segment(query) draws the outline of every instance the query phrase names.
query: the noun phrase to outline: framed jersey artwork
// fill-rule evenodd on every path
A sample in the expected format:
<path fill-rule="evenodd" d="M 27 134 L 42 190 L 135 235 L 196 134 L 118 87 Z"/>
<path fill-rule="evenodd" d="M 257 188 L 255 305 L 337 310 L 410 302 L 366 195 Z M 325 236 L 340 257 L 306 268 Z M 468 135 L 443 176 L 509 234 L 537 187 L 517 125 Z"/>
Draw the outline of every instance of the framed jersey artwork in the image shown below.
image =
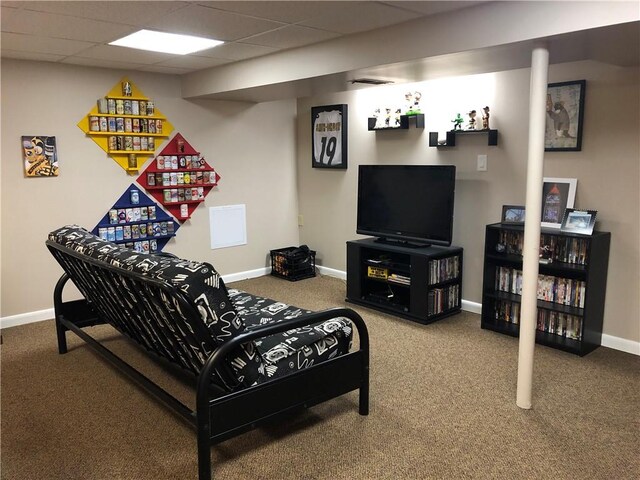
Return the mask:
<path fill-rule="evenodd" d="M 311 111 L 312 129 L 312 168 L 347 169 L 347 131 L 348 109 L 346 104 L 333 105 L 312 107 Z"/>

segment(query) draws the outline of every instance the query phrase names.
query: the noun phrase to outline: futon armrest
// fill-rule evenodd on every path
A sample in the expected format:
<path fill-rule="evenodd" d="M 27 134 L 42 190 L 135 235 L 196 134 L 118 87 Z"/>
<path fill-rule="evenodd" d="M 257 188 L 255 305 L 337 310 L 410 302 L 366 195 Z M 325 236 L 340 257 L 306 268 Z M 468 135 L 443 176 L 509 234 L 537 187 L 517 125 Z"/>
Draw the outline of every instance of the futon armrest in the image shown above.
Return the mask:
<path fill-rule="evenodd" d="M 244 332 L 221 346 L 208 358 L 199 374 L 198 383 L 198 394 L 200 398 L 200 392 L 205 392 L 212 371 L 222 365 L 226 357 L 243 344 L 265 337 L 340 317 L 345 317 L 354 323 L 358 331 L 360 350 L 368 352 L 369 346 L 369 339 L 367 327 L 361 316 L 352 309 L 344 308 L 334 308 L 308 314 L 295 318 L 275 323 L 258 326 Z"/>

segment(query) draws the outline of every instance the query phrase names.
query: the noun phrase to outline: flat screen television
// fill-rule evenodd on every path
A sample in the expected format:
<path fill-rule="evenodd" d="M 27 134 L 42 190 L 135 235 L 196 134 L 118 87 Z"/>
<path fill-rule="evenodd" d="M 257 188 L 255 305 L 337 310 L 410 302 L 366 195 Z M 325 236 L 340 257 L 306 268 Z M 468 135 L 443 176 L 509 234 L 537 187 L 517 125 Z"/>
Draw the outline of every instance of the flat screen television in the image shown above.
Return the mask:
<path fill-rule="evenodd" d="M 357 212 L 357 233 L 377 237 L 381 241 L 399 242 L 421 246 L 431 244 L 449 246 L 452 241 L 455 183 L 455 165 L 359 165 Z"/>

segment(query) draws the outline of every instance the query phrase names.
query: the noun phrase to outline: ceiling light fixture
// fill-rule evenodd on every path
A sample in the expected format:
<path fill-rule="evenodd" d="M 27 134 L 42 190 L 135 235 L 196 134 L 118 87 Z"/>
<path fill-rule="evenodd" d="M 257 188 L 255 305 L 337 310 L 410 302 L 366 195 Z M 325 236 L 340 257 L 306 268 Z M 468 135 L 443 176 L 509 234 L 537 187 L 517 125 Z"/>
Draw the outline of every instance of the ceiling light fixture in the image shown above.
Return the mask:
<path fill-rule="evenodd" d="M 111 45 L 172 54 L 184 55 L 214 47 L 225 42 L 222 41 L 209 39 L 187 35 L 159 32 L 144 29 L 109 43 Z"/>

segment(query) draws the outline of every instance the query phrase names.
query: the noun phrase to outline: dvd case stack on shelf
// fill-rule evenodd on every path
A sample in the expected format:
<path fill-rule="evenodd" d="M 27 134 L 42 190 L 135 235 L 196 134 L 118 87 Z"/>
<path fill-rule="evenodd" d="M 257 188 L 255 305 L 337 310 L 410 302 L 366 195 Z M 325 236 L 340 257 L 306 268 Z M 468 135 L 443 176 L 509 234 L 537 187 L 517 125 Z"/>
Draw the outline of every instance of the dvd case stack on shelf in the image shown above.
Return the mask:
<path fill-rule="evenodd" d="M 580 265 L 587 265 L 587 260 L 588 238 L 566 237 L 542 233 L 540 239 L 540 251 L 550 252 L 549 259 L 552 261 Z M 524 238 L 523 232 L 510 230 L 502 230 L 499 235 L 499 243 L 505 246 L 506 253 L 512 255 L 522 255 Z"/>
<path fill-rule="evenodd" d="M 537 330 L 567 338 L 578 340 L 582 340 L 582 321 L 580 317 L 551 310 L 541 309 L 537 309 Z M 520 304 L 516 302 L 502 301 L 497 301 L 495 305 L 495 318 L 496 320 L 519 325 L 520 321 Z"/>
<path fill-rule="evenodd" d="M 537 298 L 542 301 L 575 307 L 584 308 L 586 284 L 584 281 L 578 280 L 539 274 L 538 279 Z M 514 268 L 502 267 L 496 267 L 495 289 L 499 291 L 506 292 L 518 295 L 522 295 L 522 271 Z"/>
<path fill-rule="evenodd" d="M 444 288 L 439 288 L 428 291 L 428 315 L 436 315 L 442 312 L 455 307 L 459 305 L 459 284 L 455 284 Z"/>
<path fill-rule="evenodd" d="M 454 279 L 458 277 L 460 272 L 460 257 L 456 255 L 444 258 L 429 260 L 429 285 L 432 285 Z"/>

